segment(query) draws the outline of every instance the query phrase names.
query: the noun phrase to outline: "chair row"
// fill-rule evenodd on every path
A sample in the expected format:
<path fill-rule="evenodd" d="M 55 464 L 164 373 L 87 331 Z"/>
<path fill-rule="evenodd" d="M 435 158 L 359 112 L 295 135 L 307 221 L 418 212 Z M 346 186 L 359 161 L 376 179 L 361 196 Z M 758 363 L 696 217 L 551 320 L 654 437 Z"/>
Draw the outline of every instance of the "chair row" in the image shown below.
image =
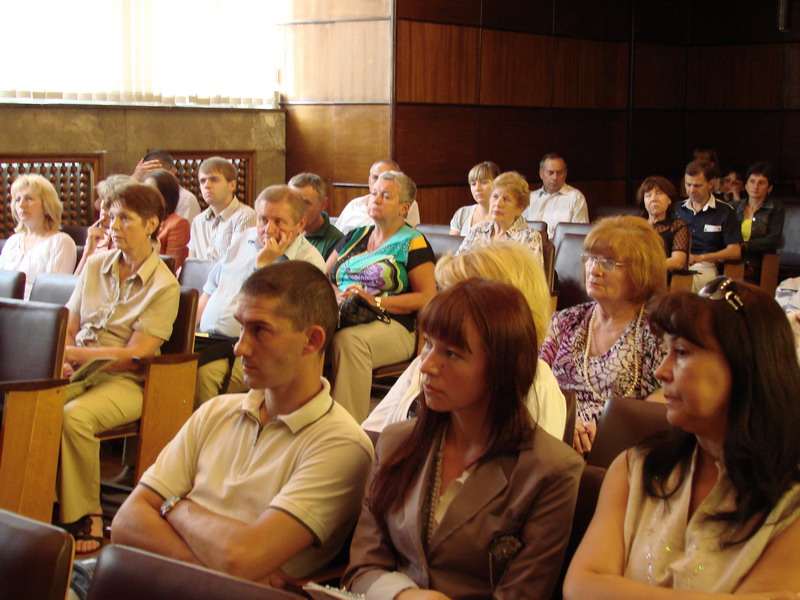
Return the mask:
<path fill-rule="evenodd" d="M 36 297 L 45 301 L 0 300 L 0 355 L 15 358 L 0 361 L 0 391 L 6 392 L 0 440 L 0 507 L 44 521 L 50 521 L 58 460 L 62 416 L 67 380 L 60 378 L 67 328 L 68 310 L 62 305 L 71 294 L 77 277 L 73 275 L 49 275 L 37 279 Z M 160 355 L 139 360 L 145 376 L 143 408 L 140 421 L 100 434 L 100 440 L 140 435 L 135 482 L 191 415 L 197 368 L 197 355 L 193 354 L 194 330 L 198 298 L 197 290 L 182 287 L 178 313 L 170 339 L 163 344 Z"/>

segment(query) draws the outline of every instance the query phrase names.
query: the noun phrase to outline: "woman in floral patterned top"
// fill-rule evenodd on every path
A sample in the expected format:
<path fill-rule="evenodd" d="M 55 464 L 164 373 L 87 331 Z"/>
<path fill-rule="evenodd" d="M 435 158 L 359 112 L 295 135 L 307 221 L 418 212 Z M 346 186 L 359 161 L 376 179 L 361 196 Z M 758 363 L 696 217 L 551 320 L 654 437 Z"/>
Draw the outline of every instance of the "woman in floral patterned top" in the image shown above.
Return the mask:
<path fill-rule="evenodd" d="M 645 314 L 645 303 L 658 290 L 666 286 L 665 255 L 661 238 L 643 218 L 632 216 L 619 216 L 601 220 L 585 238 L 583 259 L 587 294 L 595 301 L 574 306 L 558 312 L 553 316 L 548 334 L 541 348 L 541 358 L 550 365 L 562 389 L 575 391 L 578 403 L 578 415 L 573 445 L 581 453 L 589 452 L 593 443 L 596 423 L 608 399 L 615 396 L 646 398 L 659 388 L 654 373 L 665 353 L 662 340 L 651 330 Z"/>
<path fill-rule="evenodd" d="M 513 241 L 523 244 L 531 249 L 539 262 L 543 266 L 542 239 L 539 232 L 529 228 L 522 214 L 531 199 L 528 185 L 524 177 L 517 172 L 505 172 L 495 178 L 489 203 L 490 220 L 473 226 L 458 249 L 456 255 L 464 252 L 475 246 L 487 246 L 497 241 Z"/>

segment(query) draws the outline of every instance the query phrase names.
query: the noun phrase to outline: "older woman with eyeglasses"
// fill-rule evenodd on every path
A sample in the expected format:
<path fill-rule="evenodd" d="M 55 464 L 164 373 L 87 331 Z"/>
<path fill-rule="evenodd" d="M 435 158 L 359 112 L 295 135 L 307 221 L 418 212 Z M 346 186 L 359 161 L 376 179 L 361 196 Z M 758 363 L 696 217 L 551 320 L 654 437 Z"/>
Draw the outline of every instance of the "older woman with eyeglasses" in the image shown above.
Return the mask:
<path fill-rule="evenodd" d="M 720 276 L 695 294 L 680 291 L 661 295 L 649 306 L 654 326 L 664 334 L 668 352 L 655 373 L 663 389 L 671 432 L 648 439 L 618 456 L 606 474 L 595 515 L 570 565 L 564 587 L 564 599 L 623 600 L 645 598 L 692 600 L 696 599 L 783 600 L 800 596 L 800 445 L 796 442 L 800 419 L 797 390 L 800 385 L 800 368 L 795 360 L 791 333 L 778 305 L 757 287 Z"/>
<path fill-rule="evenodd" d="M 562 389 L 575 391 L 578 403 L 578 413 L 573 446 L 581 453 L 590 452 L 594 439 L 596 424 L 607 400 L 613 397 L 646 398 L 655 392 L 658 386 L 654 373 L 664 354 L 663 341 L 651 331 L 644 305 L 656 291 L 666 286 L 666 272 L 664 246 L 660 236 L 643 218 L 632 216 L 618 216 L 601 220 L 586 237 L 584 244 L 585 279 L 587 293 L 594 301 L 563 309 L 553 316 L 547 336 L 542 345 L 540 358 L 549 364 Z"/>

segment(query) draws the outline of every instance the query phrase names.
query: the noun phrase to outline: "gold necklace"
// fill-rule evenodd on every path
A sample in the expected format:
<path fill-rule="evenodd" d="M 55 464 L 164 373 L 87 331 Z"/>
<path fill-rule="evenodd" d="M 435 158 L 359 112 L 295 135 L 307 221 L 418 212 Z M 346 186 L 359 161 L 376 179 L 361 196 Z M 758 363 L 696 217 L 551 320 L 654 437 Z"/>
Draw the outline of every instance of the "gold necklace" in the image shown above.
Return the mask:
<path fill-rule="evenodd" d="M 633 335 L 633 355 L 634 371 L 632 381 L 626 390 L 618 395 L 621 397 L 629 397 L 631 393 L 638 388 L 640 381 L 641 369 L 638 342 L 645 307 L 642 303 L 635 324 Z M 589 389 L 597 400 L 603 402 L 602 395 L 596 390 L 591 382 L 589 375 L 589 356 L 592 343 L 592 332 L 597 311 L 597 306 L 595 306 L 589 321 L 585 347 L 583 356 L 582 367 L 583 376 Z M 627 366 L 623 370 L 629 374 Z"/>

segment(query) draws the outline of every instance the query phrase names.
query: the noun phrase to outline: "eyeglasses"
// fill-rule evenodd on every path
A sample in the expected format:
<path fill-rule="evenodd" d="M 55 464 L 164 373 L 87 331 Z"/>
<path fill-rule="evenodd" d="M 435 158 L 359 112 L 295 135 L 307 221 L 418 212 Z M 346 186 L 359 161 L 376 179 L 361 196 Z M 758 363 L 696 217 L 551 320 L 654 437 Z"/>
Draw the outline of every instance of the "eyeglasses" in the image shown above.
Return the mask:
<path fill-rule="evenodd" d="M 591 254 L 583 253 L 581 255 L 582 263 L 590 268 L 598 263 L 604 272 L 613 272 L 616 267 L 621 267 L 626 266 L 624 262 L 615 261 L 611 259 L 600 257 Z M 591 260 L 591 265 L 589 264 Z"/>
<path fill-rule="evenodd" d="M 708 283 L 698 292 L 698 296 L 714 300 L 725 300 L 735 311 L 739 312 L 743 307 L 743 303 L 737 292 L 737 287 L 735 281 L 726 276 L 719 276 Z"/>

